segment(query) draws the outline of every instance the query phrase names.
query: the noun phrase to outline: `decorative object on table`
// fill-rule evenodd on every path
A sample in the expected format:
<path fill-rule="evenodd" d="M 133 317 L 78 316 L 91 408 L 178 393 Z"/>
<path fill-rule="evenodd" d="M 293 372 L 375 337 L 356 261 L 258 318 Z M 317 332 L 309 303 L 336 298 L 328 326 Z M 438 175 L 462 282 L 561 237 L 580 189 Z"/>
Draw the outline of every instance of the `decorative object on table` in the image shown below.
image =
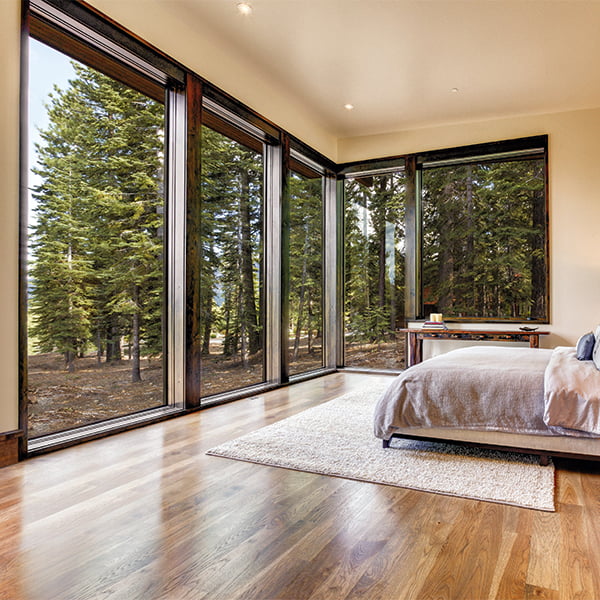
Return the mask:
<path fill-rule="evenodd" d="M 423 329 L 448 329 L 443 321 L 443 317 L 442 313 L 431 313 L 429 320 L 425 321 L 422 326 Z"/>
<path fill-rule="evenodd" d="M 537 330 L 539 328 L 537 327 L 533 327 L 523 326 L 518 328 L 521 329 L 519 330 L 526 332 L 533 332 Z"/>
<path fill-rule="evenodd" d="M 372 385 L 368 388 L 363 387 L 330 401 L 222 444 L 208 451 L 211 455 L 302 471 L 461 497 L 513 505 L 554 512 L 554 467 L 537 465 L 537 457 L 454 445 L 408 440 L 393 440 L 390 449 L 381 448 L 381 441 L 373 436 L 373 415 L 375 403 L 388 385 Z"/>

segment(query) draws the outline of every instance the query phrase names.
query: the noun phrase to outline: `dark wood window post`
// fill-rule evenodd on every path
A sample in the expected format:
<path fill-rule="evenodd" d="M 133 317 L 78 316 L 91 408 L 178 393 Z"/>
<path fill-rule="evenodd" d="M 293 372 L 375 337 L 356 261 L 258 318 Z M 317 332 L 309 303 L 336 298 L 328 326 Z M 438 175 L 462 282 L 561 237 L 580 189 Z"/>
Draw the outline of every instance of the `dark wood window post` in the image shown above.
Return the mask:
<path fill-rule="evenodd" d="M 197 77 L 188 74 L 186 83 L 187 97 L 187 191 L 186 224 L 186 354 L 185 377 L 185 408 L 190 409 L 199 407 L 201 396 L 201 346 L 200 323 L 200 306 L 201 230 L 201 146 L 202 102 L 202 83 Z"/>

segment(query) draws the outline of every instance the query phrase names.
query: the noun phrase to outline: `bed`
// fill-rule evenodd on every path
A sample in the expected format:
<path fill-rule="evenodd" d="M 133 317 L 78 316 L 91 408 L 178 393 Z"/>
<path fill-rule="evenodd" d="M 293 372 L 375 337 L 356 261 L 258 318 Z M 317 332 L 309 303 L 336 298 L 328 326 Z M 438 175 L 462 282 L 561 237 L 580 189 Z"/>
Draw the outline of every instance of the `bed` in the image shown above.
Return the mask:
<path fill-rule="evenodd" d="M 574 348 L 538 349 L 491 346 L 462 348 L 435 357 L 407 369 L 394 380 L 377 404 L 374 417 L 375 436 L 383 440 L 385 448 L 393 437 L 400 437 L 472 444 L 538 454 L 542 463 L 547 462 L 550 455 L 600 459 L 600 372 L 591 360 L 577 360 Z"/>

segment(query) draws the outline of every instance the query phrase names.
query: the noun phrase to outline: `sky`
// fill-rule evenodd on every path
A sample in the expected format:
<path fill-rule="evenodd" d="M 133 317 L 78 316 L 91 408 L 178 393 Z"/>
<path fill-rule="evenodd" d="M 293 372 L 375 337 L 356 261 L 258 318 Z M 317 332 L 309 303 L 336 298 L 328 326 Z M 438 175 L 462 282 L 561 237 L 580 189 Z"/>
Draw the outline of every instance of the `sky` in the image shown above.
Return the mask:
<path fill-rule="evenodd" d="M 49 100 L 49 95 L 53 90 L 55 85 L 62 89 L 67 87 L 69 79 L 75 74 L 71 64 L 71 58 L 30 37 L 29 56 L 29 94 L 28 109 L 29 113 L 28 130 L 28 149 L 29 175 L 28 186 L 30 190 L 37 182 L 38 178 L 31 173 L 31 169 L 36 163 L 35 143 L 40 141 L 39 130 L 48 127 L 48 116 L 45 106 Z M 32 223 L 32 209 L 34 205 L 34 200 L 29 193 L 29 222 Z"/>

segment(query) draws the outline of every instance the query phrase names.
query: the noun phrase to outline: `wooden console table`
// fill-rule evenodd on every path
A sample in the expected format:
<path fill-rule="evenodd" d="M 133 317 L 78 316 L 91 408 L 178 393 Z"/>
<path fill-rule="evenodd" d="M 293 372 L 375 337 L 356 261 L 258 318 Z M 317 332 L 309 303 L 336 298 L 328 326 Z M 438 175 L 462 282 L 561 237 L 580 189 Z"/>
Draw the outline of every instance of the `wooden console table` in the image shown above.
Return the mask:
<path fill-rule="evenodd" d="M 422 362 L 422 353 L 423 339 L 469 340 L 472 341 L 528 341 L 531 348 L 539 348 L 539 335 L 546 335 L 550 332 L 544 331 L 529 331 L 515 330 L 505 331 L 483 330 L 451 329 L 405 328 L 396 330 L 399 333 L 406 333 L 408 338 L 408 359 L 407 363 L 409 367 Z"/>

